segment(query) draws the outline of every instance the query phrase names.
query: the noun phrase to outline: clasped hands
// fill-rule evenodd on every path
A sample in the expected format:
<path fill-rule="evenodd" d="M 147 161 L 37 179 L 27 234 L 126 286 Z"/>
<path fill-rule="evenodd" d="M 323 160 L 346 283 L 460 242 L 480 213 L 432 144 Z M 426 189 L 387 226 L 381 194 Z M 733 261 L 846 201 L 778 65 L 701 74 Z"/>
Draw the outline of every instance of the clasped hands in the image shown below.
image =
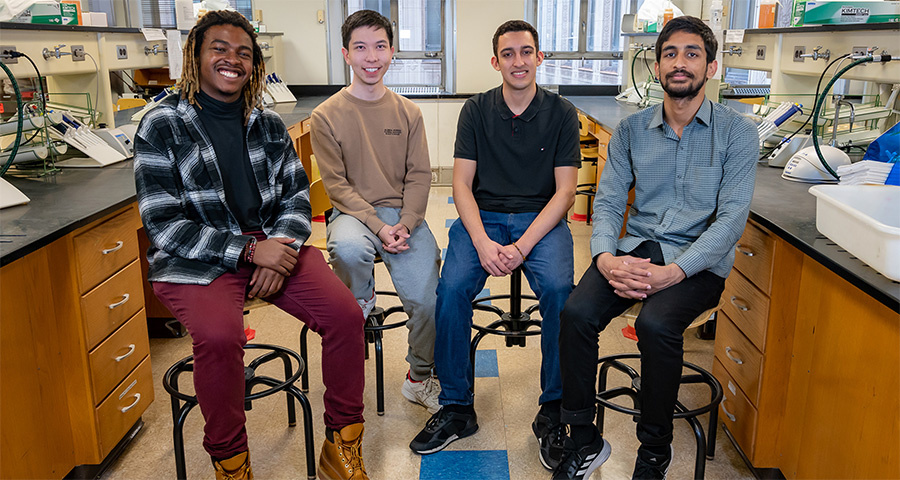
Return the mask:
<path fill-rule="evenodd" d="M 407 250 L 410 248 L 407 242 L 410 237 L 409 229 L 404 225 L 400 223 L 394 225 L 385 225 L 378 231 L 377 235 L 382 242 L 383 249 L 389 253 L 397 254 Z"/>
<path fill-rule="evenodd" d="M 500 277 L 508 275 L 524 262 L 523 254 L 513 244 L 505 245 L 501 245 L 487 237 L 484 239 L 474 244 L 482 266 L 490 275 Z"/>
<path fill-rule="evenodd" d="M 251 290 L 247 293 L 248 298 L 260 297 L 264 298 L 276 293 L 280 290 L 286 277 L 290 276 L 297 262 L 299 252 L 289 245 L 295 241 L 295 238 L 274 237 L 257 242 L 252 262 L 257 266 L 252 275 L 250 282 Z"/>
<path fill-rule="evenodd" d="M 641 258 L 628 255 L 616 256 L 608 252 L 604 252 L 596 259 L 596 266 L 601 273 L 608 281 L 618 296 L 629 299 L 642 300 L 653 294 L 679 282 L 685 278 L 685 274 L 678 265 L 673 263 L 668 265 L 662 266 L 651 263 L 649 258 Z"/>

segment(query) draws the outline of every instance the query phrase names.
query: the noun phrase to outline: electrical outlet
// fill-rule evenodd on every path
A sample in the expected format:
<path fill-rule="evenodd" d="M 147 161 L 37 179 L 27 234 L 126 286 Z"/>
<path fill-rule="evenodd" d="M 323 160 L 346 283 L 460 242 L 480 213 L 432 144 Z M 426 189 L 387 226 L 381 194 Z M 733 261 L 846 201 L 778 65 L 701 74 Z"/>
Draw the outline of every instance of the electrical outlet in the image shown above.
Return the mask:
<path fill-rule="evenodd" d="M 0 58 L 2 58 L 2 63 L 7 64 L 18 64 L 18 58 L 10 57 L 6 57 L 13 52 L 18 52 L 15 46 L 4 45 L 0 45 Z"/>
<path fill-rule="evenodd" d="M 867 46 L 853 46 L 851 55 L 854 57 L 859 57 L 866 56 L 867 54 Z"/>
<path fill-rule="evenodd" d="M 800 55 L 805 55 L 805 46 L 795 46 L 794 48 L 793 59 L 794 62 L 804 62 L 805 58 Z"/>
<path fill-rule="evenodd" d="M 71 48 L 72 57 L 73 61 L 85 61 L 85 53 L 83 45 L 72 45 Z"/>
<path fill-rule="evenodd" d="M 766 46 L 764 45 L 758 45 L 756 49 L 756 59 L 759 60 L 765 60 L 766 50 Z"/>
<path fill-rule="evenodd" d="M 128 58 L 127 47 L 127 45 L 117 45 L 116 48 L 117 55 L 117 59 L 123 60 Z"/>

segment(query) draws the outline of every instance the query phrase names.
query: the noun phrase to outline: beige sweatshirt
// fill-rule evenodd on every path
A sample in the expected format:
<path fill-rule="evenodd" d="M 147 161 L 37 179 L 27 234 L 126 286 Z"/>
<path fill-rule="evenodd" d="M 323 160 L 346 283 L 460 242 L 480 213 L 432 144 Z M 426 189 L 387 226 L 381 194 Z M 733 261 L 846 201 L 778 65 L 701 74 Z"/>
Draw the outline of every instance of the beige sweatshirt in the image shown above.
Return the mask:
<path fill-rule="evenodd" d="M 385 225 L 376 215 L 374 207 L 392 207 L 401 209 L 400 222 L 412 232 L 423 221 L 431 182 L 431 171 L 424 125 L 420 109 L 411 101 L 390 91 L 377 101 L 367 101 L 354 97 L 344 88 L 317 107 L 311 114 L 311 135 L 312 145 L 327 194 L 337 209 L 358 219 L 376 234 Z"/>

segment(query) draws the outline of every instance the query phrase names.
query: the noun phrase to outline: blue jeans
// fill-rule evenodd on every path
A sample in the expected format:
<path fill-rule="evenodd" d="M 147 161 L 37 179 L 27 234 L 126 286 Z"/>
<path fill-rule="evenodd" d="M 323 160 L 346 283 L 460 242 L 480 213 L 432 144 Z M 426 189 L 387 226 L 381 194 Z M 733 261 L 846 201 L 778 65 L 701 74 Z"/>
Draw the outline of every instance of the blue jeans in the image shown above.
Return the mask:
<path fill-rule="evenodd" d="M 489 273 L 481 266 L 477 252 L 469 235 L 461 221 L 457 219 L 450 228 L 448 249 L 437 290 L 435 362 L 442 389 L 439 398 L 440 404 L 473 404 L 473 371 L 469 355 L 473 309 L 471 303 L 484 286 Z M 559 315 L 574 285 L 573 239 L 564 219 L 545 235 L 532 250 L 523 265 L 524 274 L 539 301 L 539 308 L 542 319 L 541 349 L 543 358 L 540 377 L 542 392 L 539 403 L 561 399 L 562 389 L 559 359 Z M 535 213 L 518 213 L 514 214 L 480 211 L 485 231 L 492 240 L 502 245 L 507 245 L 520 238 L 538 215 Z"/>
<path fill-rule="evenodd" d="M 390 274 L 395 289 L 409 319 L 406 325 L 408 329 L 408 351 L 406 359 L 410 366 L 410 372 L 413 379 L 423 379 L 430 376 L 434 361 L 434 324 L 435 294 L 440 266 L 440 253 L 433 235 L 425 221 L 412 231 L 407 243 L 410 248 L 402 253 L 394 254 L 384 251 L 381 240 L 364 224 L 351 215 L 344 214 L 335 209 L 327 228 L 327 246 L 334 272 L 360 302 L 371 298 L 374 287 L 373 267 L 376 254 L 381 257 Z M 376 207 L 376 213 L 379 219 L 390 225 L 398 224 L 400 216 L 400 208 Z"/>

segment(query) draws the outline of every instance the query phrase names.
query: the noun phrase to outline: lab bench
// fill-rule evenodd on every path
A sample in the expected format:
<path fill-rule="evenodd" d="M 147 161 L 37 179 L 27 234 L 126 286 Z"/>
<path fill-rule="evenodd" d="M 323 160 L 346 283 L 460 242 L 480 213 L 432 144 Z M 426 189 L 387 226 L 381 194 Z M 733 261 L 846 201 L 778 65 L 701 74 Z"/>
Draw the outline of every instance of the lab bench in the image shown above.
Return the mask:
<path fill-rule="evenodd" d="M 900 352 L 900 285 L 881 276 L 821 236 L 815 229 L 815 198 L 807 193 L 808 185 L 781 180 L 779 170 L 760 165 L 748 224 L 728 286 L 726 308 L 720 317 L 714 371 L 727 391 L 719 416 L 733 440 L 755 469 L 778 468 L 788 477 L 900 477 L 900 460 L 894 447 L 900 426 Z M 152 399 L 152 386 L 144 391 L 151 365 L 147 351 L 143 291 L 132 285 L 137 257 L 144 255 L 133 247 L 139 225 L 131 160 L 101 169 L 71 169 L 40 179 L 9 178 L 10 182 L 31 198 L 30 204 L 0 211 L 0 266 L 2 302 L 2 414 L 3 456 L 22 460 L 3 464 L 2 477 L 61 478 L 75 465 L 100 463 L 140 425 L 139 415 Z M 599 137 L 610 134 L 621 119 L 636 110 L 609 97 L 570 97 L 571 102 L 597 124 Z M 305 97 L 295 104 L 276 107 L 308 162 L 308 113 L 327 97 Z M 119 357 L 131 351 L 128 365 L 113 371 L 92 361 L 100 355 Z M 114 290 L 101 294 L 105 317 L 93 312 L 91 296 L 105 287 Z M 107 306 L 123 301 L 122 284 L 131 289 L 124 308 Z M 742 359 L 743 369 L 731 357 Z"/>

